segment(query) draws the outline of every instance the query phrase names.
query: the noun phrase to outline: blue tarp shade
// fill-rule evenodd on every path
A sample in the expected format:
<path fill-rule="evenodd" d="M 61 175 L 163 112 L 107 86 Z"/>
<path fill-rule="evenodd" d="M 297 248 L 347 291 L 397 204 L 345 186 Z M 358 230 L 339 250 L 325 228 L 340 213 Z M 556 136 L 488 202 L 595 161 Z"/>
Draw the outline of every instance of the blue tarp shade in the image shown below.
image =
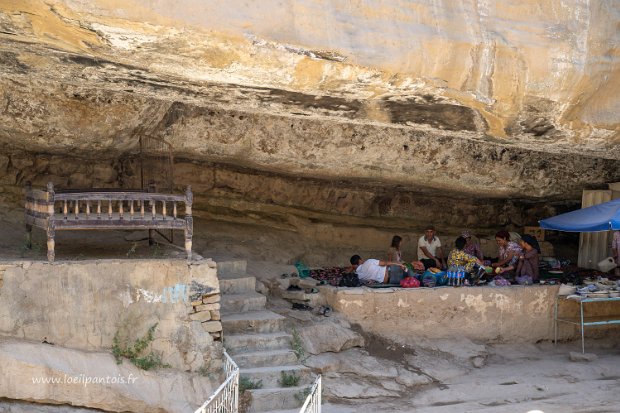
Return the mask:
<path fill-rule="evenodd" d="M 541 227 L 545 229 L 573 232 L 594 232 L 614 230 L 620 230 L 620 199 L 616 199 L 611 201 L 556 216 L 539 221 Z"/>

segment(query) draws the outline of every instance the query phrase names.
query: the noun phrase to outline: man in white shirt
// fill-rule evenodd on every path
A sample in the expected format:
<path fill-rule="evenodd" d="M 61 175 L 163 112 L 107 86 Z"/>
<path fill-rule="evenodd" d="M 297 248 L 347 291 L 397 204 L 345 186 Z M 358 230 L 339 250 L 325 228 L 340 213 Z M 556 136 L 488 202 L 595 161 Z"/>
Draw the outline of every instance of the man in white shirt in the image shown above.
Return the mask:
<path fill-rule="evenodd" d="M 445 262 L 440 240 L 435 235 L 435 231 L 434 227 L 430 226 L 425 230 L 425 234 L 418 240 L 418 246 L 417 250 L 418 260 L 424 264 L 425 269 L 432 267 L 442 268 L 445 267 Z"/>
<path fill-rule="evenodd" d="M 355 271 L 360 281 L 373 281 L 379 283 L 389 283 L 398 284 L 403 277 L 406 267 L 403 263 L 371 259 L 363 260 L 358 254 L 351 257 L 350 262 L 352 266 L 351 269 Z"/>

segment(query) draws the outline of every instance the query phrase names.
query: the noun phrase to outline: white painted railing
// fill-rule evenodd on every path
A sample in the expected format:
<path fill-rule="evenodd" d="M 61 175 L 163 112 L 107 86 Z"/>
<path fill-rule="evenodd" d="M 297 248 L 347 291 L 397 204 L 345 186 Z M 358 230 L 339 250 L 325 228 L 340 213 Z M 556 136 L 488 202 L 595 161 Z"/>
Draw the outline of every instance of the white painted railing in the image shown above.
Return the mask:
<path fill-rule="evenodd" d="M 200 407 L 193 413 L 238 413 L 239 372 L 239 368 L 224 349 L 225 362 L 224 360 L 224 370 L 226 374 L 226 378 L 213 395 Z"/>
<path fill-rule="evenodd" d="M 322 388 L 321 377 L 322 376 L 318 375 L 311 389 L 310 393 L 307 397 L 304 404 L 300 410 L 300 413 L 321 413 L 321 396 Z"/>

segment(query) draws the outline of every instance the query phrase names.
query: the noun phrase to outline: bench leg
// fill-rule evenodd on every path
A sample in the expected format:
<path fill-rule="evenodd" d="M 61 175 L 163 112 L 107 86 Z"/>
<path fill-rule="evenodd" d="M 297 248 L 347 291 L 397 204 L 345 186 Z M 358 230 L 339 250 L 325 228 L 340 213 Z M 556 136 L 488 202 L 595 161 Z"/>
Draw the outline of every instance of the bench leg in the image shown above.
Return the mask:
<path fill-rule="evenodd" d="M 187 217 L 186 220 L 186 227 L 184 231 L 185 244 L 185 248 L 188 260 L 191 260 L 192 254 L 192 248 L 193 226 L 193 218 L 191 217 Z"/>
<path fill-rule="evenodd" d="M 32 225 L 28 224 L 26 224 L 26 237 L 25 241 L 26 245 L 25 245 L 27 249 L 32 249 Z"/>
<path fill-rule="evenodd" d="M 54 262 L 55 256 L 55 228 L 52 227 L 48 227 L 47 232 L 47 254 L 48 262 Z"/>

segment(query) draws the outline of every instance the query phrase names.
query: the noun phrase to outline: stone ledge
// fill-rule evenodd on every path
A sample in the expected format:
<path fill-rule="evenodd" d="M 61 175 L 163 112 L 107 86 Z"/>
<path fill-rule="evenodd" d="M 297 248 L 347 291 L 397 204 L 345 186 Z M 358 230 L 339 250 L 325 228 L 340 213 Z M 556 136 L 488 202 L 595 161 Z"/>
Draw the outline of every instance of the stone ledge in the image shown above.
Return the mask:
<path fill-rule="evenodd" d="M 203 304 L 214 304 L 219 302 L 220 301 L 220 297 L 219 292 L 215 294 L 211 294 L 207 296 L 203 296 L 202 300 Z"/>
<path fill-rule="evenodd" d="M 211 320 L 211 315 L 209 311 L 205 311 L 201 312 L 190 314 L 190 320 L 203 322 Z"/>
<path fill-rule="evenodd" d="M 202 322 L 202 326 L 205 331 L 209 333 L 217 333 L 222 331 L 222 325 L 220 321 L 204 321 L 206 322 Z"/>
<path fill-rule="evenodd" d="M 559 286 L 537 286 L 483 287 L 392 288 L 381 289 L 361 288 L 342 288 L 324 289 L 320 292 L 325 295 L 328 304 L 336 311 L 344 315 L 349 322 L 358 324 L 366 331 L 404 342 L 411 336 L 432 339 L 464 337 L 474 340 L 501 342 L 533 342 L 553 339 L 553 305 Z M 561 337 L 575 336 L 574 332 L 566 330 L 561 331 Z"/>
<path fill-rule="evenodd" d="M 202 304 L 195 307 L 195 311 L 197 312 L 206 311 L 219 310 L 220 308 L 220 303 L 218 302 L 211 304 Z"/>

